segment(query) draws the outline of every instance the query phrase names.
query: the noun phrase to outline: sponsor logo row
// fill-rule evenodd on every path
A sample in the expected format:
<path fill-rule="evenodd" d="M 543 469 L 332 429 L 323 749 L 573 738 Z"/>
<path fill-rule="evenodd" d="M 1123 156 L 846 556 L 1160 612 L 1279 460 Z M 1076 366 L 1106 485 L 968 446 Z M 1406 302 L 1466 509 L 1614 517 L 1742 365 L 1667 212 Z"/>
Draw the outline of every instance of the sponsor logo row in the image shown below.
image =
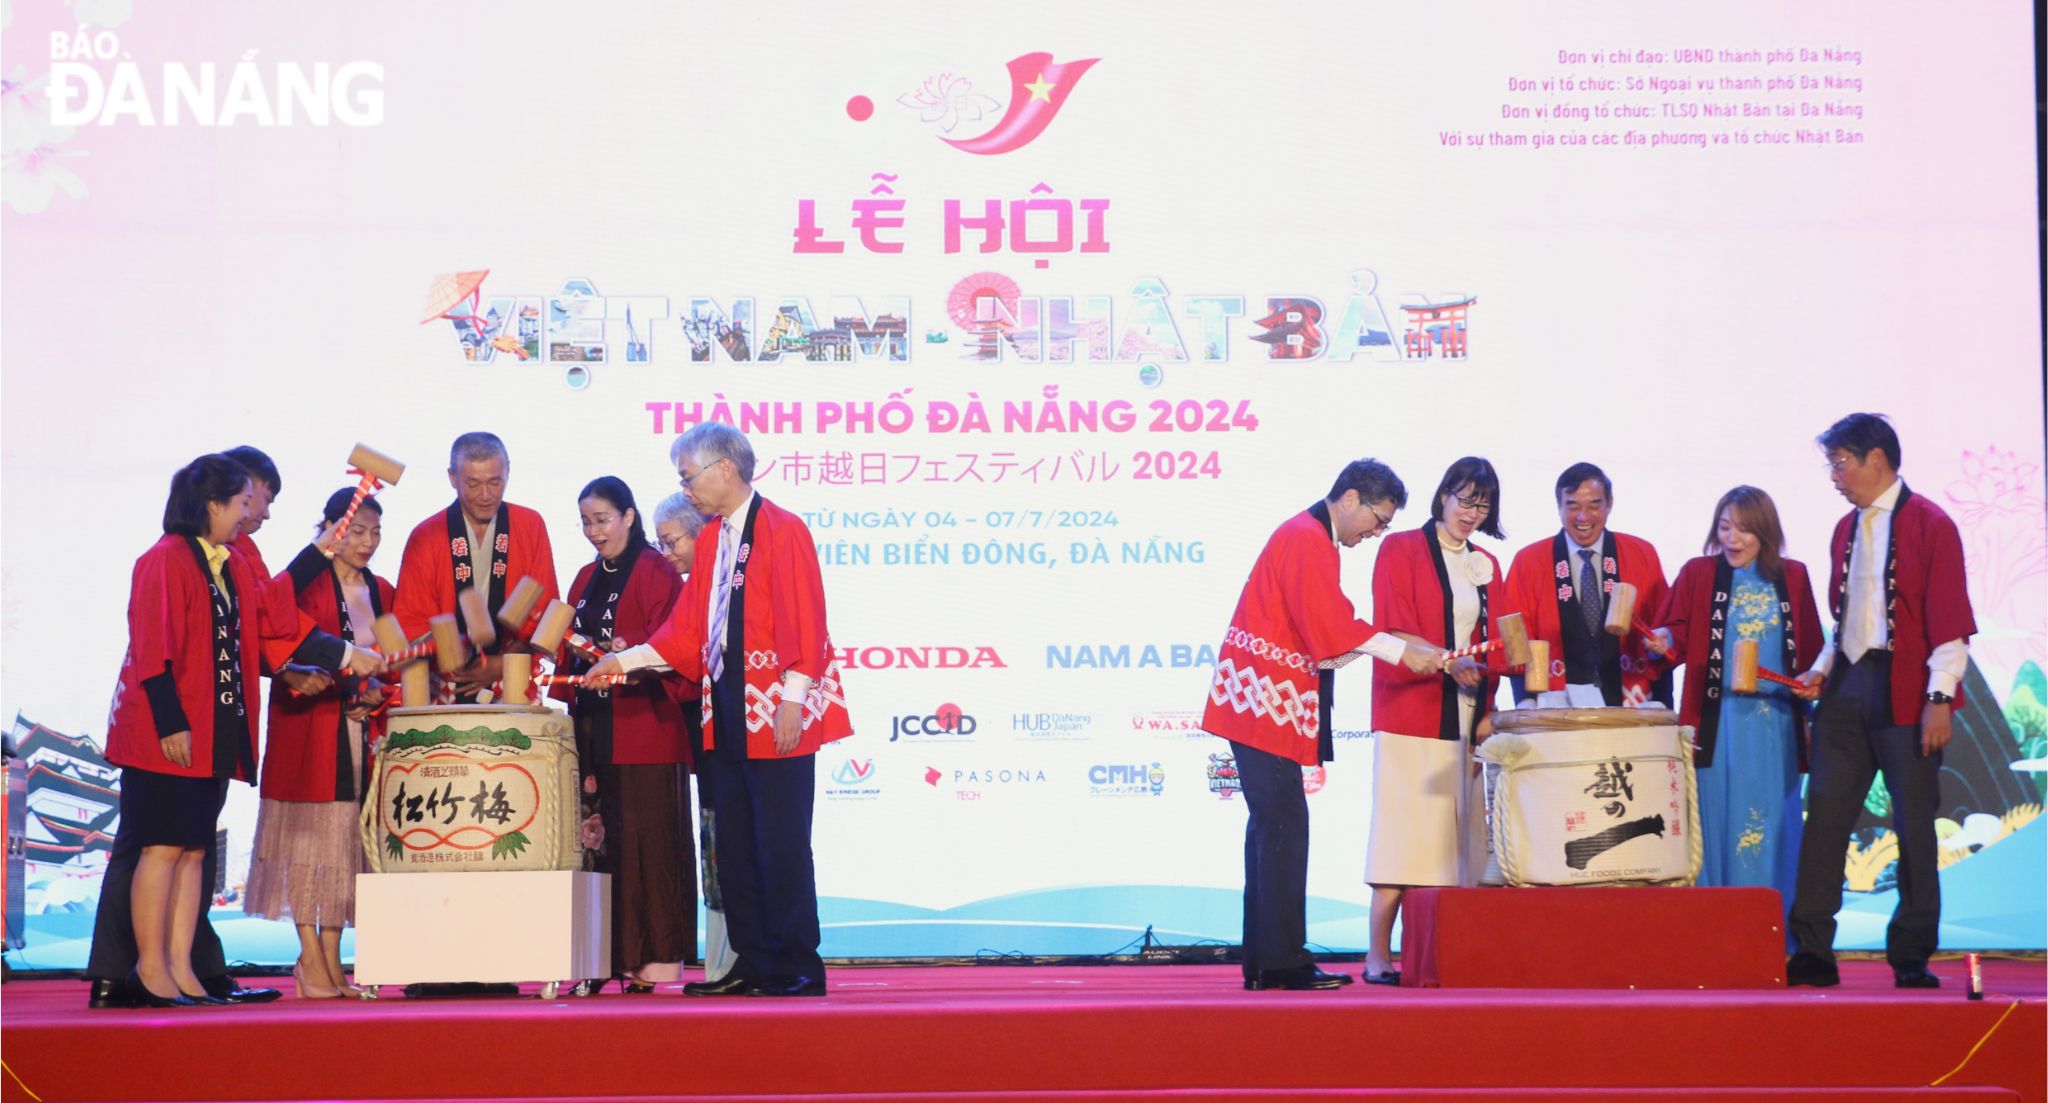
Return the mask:
<path fill-rule="evenodd" d="M 1178 762 L 1171 767 L 1158 760 L 1116 760 L 1082 764 L 984 761 L 945 764 L 903 758 L 884 765 L 874 757 L 854 753 L 834 756 L 828 751 L 824 759 L 829 778 L 820 793 L 828 801 L 873 801 L 889 795 L 891 799 L 913 799 L 911 793 L 969 802 L 1004 793 L 1051 792 L 1106 799 L 1157 798 L 1166 794 L 1170 779 L 1176 788 L 1198 785 L 1220 801 L 1236 800 L 1242 787 L 1233 755 L 1227 751 L 1210 752 L 1200 763 Z M 1303 791 L 1311 796 L 1323 789 L 1327 776 L 1324 766 L 1303 768 Z"/>

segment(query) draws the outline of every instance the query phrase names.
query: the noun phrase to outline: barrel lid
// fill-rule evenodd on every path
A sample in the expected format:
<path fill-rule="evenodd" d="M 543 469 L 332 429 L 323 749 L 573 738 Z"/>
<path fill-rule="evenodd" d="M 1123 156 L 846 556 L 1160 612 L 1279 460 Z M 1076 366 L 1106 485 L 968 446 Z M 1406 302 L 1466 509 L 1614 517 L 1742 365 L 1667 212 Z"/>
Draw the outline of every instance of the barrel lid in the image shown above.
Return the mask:
<path fill-rule="evenodd" d="M 1536 708 L 1511 710 L 1493 714 L 1493 728 L 1496 733 L 1527 733 L 1642 728 L 1680 725 L 1680 718 L 1668 708 Z"/>

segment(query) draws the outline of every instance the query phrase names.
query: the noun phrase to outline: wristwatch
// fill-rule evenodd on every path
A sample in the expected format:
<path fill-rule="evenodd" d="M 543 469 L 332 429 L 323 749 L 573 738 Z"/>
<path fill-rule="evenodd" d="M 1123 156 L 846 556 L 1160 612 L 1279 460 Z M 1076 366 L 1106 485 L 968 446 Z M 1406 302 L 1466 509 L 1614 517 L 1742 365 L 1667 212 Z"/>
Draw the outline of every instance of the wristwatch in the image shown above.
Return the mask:
<path fill-rule="evenodd" d="M 1925 696 L 1926 703 L 1946 705 L 1953 703 L 1953 696 L 1948 693 L 1937 691 L 1930 691 Z"/>

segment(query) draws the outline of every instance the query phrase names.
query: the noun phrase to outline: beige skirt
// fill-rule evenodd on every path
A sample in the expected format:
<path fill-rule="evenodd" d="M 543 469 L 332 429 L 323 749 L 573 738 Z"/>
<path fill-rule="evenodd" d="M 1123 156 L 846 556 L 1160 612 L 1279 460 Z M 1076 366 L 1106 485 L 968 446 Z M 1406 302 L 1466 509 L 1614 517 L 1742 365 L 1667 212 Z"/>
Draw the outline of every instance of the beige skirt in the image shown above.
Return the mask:
<path fill-rule="evenodd" d="M 358 825 L 359 807 L 352 801 L 299 802 L 264 799 L 260 803 L 257 829 L 244 903 L 245 914 L 324 927 L 353 926 L 356 874 L 365 869 Z"/>
<path fill-rule="evenodd" d="M 1469 886 L 1477 884 L 1486 862 L 1481 779 L 1474 777 L 1464 742 L 1378 732 L 1374 736 L 1373 796 L 1365 873 L 1367 884 L 1386 886 Z"/>

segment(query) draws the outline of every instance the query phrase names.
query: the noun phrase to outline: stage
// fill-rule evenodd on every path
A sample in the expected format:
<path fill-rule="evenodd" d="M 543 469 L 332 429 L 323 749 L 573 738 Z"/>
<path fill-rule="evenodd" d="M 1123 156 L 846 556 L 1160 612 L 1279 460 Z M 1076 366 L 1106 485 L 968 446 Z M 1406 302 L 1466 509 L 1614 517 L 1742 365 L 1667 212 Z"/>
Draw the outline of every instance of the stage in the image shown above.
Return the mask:
<path fill-rule="evenodd" d="M 826 999 L 684 998 L 675 984 L 651 996 L 354 1003 L 290 998 L 264 1007 L 88 1011 L 79 980 L 11 981 L 0 992 L 8 1070 L 0 1100 L 490 1100 L 845 1099 L 942 1101 L 1123 1100 L 1643 1098 L 1646 1091 L 1683 1099 L 1882 1099 L 1929 1092 L 1950 1098 L 2044 1101 L 2047 967 L 2040 961 L 1986 961 L 1986 999 L 1965 1001 L 1961 961 L 1937 961 L 1941 991 L 1896 991 L 1882 962 L 1845 961 L 1840 988 L 1779 991 L 1416 989 L 1353 985 L 1333 992 L 1244 992 L 1233 966 L 960 966 L 835 968 Z"/>

